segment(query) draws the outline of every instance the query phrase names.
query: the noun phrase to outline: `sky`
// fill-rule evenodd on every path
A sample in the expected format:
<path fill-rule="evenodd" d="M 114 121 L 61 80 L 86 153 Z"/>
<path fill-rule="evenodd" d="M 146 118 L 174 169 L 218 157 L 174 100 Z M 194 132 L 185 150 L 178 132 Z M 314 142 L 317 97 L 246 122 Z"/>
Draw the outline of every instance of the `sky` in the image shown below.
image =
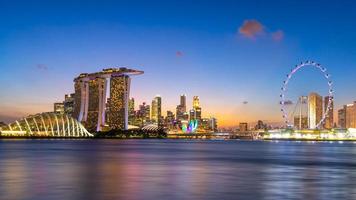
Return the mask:
<path fill-rule="evenodd" d="M 295 65 L 306 60 L 314 60 L 327 68 L 334 82 L 335 98 L 335 109 L 355 100 L 356 72 L 356 2 L 352 1 L 222 1 L 104 1 L 65 1 L 32 1 L 0 0 L 0 121 L 9 122 L 28 115 L 53 110 L 53 103 L 63 100 L 65 94 L 74 92 L 73 78 L 84 72 L 96 72 L 109 67 L 124 66 L 145 71 L 144 75 L 132 77 L 131 96 L 135 98 L 136 106 L 143 102 L 150 103 L 156 94 L 162 97 L 163 114 L 168 110 L 174 111 L 181 94 L 185 94 L 190 108 L 193 96 L 200 96 L 203 117 L 215 116 L 220 126 L 233 126 L 241 122 L 254 122 L 260 119 L 270 123 L 282 121 L 279 105 L 279 96 L 282 83 L 286 76 Z M 292 98 L 314 91 L 327 96 L 327 85 L 320 72 L 312 68 L 308 68 L 295 74 L 291 81 L 288 95 Z"/>

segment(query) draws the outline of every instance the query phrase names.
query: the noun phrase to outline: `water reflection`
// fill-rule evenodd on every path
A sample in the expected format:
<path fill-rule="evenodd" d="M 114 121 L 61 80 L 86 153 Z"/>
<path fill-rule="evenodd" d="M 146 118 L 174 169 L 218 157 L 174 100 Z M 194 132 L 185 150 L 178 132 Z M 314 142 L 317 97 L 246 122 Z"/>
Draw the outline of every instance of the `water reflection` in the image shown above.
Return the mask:
<path fill-rule="evenodd" d="M 138 199 L 235 199 L 239 198 L 250 199 L 356 199 L 356 163 L 353 158 L 356 154 L 356 144 L 347 142 L 337 143 L 277 142 L 226 141 L 173 140 L 0 140 L 0 189 L 1 199 Z"/>

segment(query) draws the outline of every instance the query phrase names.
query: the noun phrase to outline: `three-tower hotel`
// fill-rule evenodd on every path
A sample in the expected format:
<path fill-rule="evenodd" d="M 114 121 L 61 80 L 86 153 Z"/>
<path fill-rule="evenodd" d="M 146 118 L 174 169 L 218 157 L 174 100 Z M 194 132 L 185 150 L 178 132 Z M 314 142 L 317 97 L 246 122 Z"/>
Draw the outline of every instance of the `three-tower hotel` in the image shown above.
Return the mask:
<path fill-rule="evenodd" d="M 130 90 L 131 75 L 139 75 L 144 73 L 143 71 L 135 70 L 122 67 L 120 68 L 112 68 L 104 69 L 100 72 L 92 73 L 83 73 L 74 79 L 75 95 L 73 117 L 77 119 L 90 131 L 102 131 L 105 127 L 111 129 L 121 129 L 128 130 L 128 105 Z"/>

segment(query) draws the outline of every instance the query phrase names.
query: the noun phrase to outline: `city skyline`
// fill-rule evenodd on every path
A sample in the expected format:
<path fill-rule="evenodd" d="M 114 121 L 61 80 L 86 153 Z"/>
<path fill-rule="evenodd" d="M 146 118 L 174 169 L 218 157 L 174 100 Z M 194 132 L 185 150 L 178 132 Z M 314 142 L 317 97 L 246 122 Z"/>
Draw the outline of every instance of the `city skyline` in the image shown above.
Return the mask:
<path fill-rule="evenodd" d="M 131 87 L 131 96 L 138 102 L 151 102 L 152 98 L 158 94 L 162 96 L 162 113 L 176 110 L 180 94 L 188 94 L 187 105 L 192 105 L 192 96 L 198 96 L 202 99 L 200 103 L 204 109 L 203 116 L 213 116 L 217 118 L 220 126 L 238 126 L 240 122 L 256 122 L 260 120 L 267 122 L 282 122 L 278 103 L 279 90 L 285 74 L 297 63 L 308 59 L 317 61 L 325 65 L 333 76 L 335 83 L 335 97 L 334 112 L 356 99 L 356 95 L 351 92 L 356 81 L 356 73 L 353 69 L 356 61 L 353 37 L 355 30 L 355 5 L 351 2 L 342 4 L 332 3 L 320 6 L 320 2 L 286 2 L 272 1 L 268 3 L 258 1 L 239 3 L 230 2 L 223 5 L 214 2 L 188 5 L 183 2 L 168 5 L 163 2 L 158 6 L 149 5 L 150 11 L 144 9 L 144 5 L 137 5 L 133 3 L 122 3 L 106 2 L 98 6 L 89 2 L 85 4 L 68 2 L 55 8 L 45 2 L 41 8 L 31 7 L 25 2 L 19 3 L 3 2 L 1 8 L 1 22 L 0 41 L 4 46 L 4 53 L 0 55 L 0 64 L 2 71 L 0 75 L 0 121 L 10 122 L 29 115 L 53 110 L 53 103 L 63 99 L 63 95 L 73 93 L 73 78 L 83 72 L 95 72 L 111 66 L 126 66 L 145 71 L 145 76 L 137 77 Z M 322 79 L 317 72 L 310 71 L 299 74 L 291 88 L 295 90 L 295 96 L 304 95 L 316 90 L 321 96 L 326 96 Z M 137 11 L 134 16 L 125 19 L 126 10 Z M 300 8 L 310 12 L 309 16 L 299 15 Z M 15 8 L 19 12 L 23 13 L 22 17 L 12 12 Z M 315 86 L 308 87 L 312 81 Z M 306 85 L 309 90 L 302 90 Z"/>

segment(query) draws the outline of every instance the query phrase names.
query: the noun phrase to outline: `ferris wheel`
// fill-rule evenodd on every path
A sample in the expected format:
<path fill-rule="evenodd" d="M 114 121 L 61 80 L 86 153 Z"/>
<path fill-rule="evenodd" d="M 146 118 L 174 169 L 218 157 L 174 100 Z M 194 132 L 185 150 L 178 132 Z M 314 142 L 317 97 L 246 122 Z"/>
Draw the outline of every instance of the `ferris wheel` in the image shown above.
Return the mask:
<path fill-rule="evenodd" d="M 287 101 L 285 98 L 286 94 L 288 90 L 288 84 L 295 73 L 305 67 L 314 67 L 318 69 L 322 74 L 325 78 L 328 86 L 328 104 L 323 115 L 322 116 L 321 120 L 316 124 L 316 128 L 319 128 L 323 123 L 328 115 L 328 114 L 331 109 L 333 98 L 333 87 L 332 89 L 333 82 L 330 77 L 331 77 L 329 73 L 327 73 L 327 69 L 320 64 L 313 61 L 305 61 L 307 62 L 302 62 L 294 67 L 288 75 L 287 73 L 287 77 L 285 81 L 283 81 L 283 85 L 281 89 L 280 100 L 280 101 L 282 116 L 287 127 L 293 127 L 293 125 L 288 118 L 289 114 L 287 111 L 286 107 Z"/>

